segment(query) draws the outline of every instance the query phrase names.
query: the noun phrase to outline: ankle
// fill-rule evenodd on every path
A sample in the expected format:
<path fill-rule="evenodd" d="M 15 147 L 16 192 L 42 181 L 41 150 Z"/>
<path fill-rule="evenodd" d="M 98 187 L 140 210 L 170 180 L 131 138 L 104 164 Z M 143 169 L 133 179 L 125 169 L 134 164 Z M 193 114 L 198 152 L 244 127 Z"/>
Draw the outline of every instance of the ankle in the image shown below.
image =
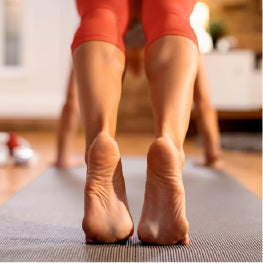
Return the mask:
<path fill-rule="evenodd" d="M 218 151 L 218 152 L 206 154 L 205 156 L 207 164 L 208 163 L 214 163 L 222 159 L 222 155 L 221 151 Z"/>
<path fill-rule="evenodd" d="M 183 165 L 185 161 L 185 155 L 183 147 L 183 144 L 182 143 L 177 141 L 178 140 L 173 139 L 173 137 L 167 134 L 163 134 L 163 135 L 158 137 L 157 139 L 160 138 L 162 138 L 166 140 L 171 144 L 174 150 L 175 154 L 179 159 L 182 164 Z"/>
<path fill-rule="evenodd" d="M 156 166 L 157 169 L 159 169 L 158 167 L 160 163 L 167 165 L 170 167 L 173 167 L 180 170 L 183 166 L 185 161 L 185 155 L 182 147 L 178 148 L 174 143 L 169 136 L 165 135 L 162 136 L 158 137 L 157 137 L 153 143 L 151 145 L 149 149 L 147 157 L 148 163 L 151 166 Z"/>
<path fill-rule="evenodd" d="M 100 158 L 101 157 L 106 154 L 110 150 L 111 152 L 113 148 L 114 150 L 112 151 L 116 152 L 116 148 L 118 152 L 118 147 L 116 142 L 111 136 L 108 131 L 99 131 L 96 136 L 92 139 L 91 143 L 87 147 L 85 151 L 85 161 L 87 166 L 91 156 L 92 154 L 92 159 Z"/>

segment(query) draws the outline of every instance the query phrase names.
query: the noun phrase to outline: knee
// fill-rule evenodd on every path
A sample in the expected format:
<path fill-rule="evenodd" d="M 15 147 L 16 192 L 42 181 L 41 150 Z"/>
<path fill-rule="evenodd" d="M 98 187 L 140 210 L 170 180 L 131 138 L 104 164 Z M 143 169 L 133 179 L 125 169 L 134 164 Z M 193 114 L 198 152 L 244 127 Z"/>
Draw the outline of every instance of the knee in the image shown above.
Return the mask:
<path fill-rule="evenodd" d="M 196 96 L 195 98 L 194 96 L 194 108 L 197 113 L 206 113 L 206 114 L 215 112 L 215 110 L 209 98 L 205 96 L 201 97 L 200 95 L 197 100 Z"/>
<path fill-rule="evenodd" d="M 165 70 L 171 61 L 171 57 L 169 57 L 169 53 L 168 50 L 162 47 L 161 47 L 157 50 L 160 52 L 153 52 L 155 53 L 149 52 L 147 52 L 145 60 L 145 70 L 147 77 L 151 79 L 160 74 L 160 71 Z"/>
<path fill-rule="evenodd" d="M 161 73 L 159 72 L 164 72 L 168 70 L 174 62 L 174 61 L 178 59 L 176 56 L 174 42 L 169 40 L 171 39 L 169 38 L 163 37 L 165 38 L 160 39 L 154 43 L 155 44 L 150 47 L 152 48 L 147 49 L 145 55 L 145 71 L 147 76 L 152 79 L 160 75 Z"/>
<path fill-rule="evenodd" d="M 68 100 L 67 100 L 64 105 L 63 108 L 63 112 L 68 115 L 74 115 L 74 116 L 79 114 L 79 110 L 78 101 Z"/>

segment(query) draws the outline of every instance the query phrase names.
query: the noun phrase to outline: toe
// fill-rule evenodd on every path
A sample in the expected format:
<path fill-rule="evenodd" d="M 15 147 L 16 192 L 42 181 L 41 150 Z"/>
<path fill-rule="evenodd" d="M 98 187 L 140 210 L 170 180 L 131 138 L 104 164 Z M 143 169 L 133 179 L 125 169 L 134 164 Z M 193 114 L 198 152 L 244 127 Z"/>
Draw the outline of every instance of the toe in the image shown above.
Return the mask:
<path fill-rule="evenodd" d="M 89 239 L 91 238 L 86 237 L 86 243 L 90 244 L 95 242 L 93 241 L 95 240 Z"/>
<path fill-rule="evenodd" d="M 189 243 L 189 238 L 187 234 L 186 236 L 180 243 L 183 245 L 188 245 Z"/>

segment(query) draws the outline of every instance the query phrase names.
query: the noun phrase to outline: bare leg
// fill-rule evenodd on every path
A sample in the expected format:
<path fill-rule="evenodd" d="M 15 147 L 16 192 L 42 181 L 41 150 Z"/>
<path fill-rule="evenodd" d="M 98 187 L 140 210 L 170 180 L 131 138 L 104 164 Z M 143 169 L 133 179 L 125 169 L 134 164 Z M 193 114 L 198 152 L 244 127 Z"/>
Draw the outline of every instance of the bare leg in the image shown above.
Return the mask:
<path fill-rule="evenodd" d="M 73 138 L 76 132 L 79 116 L 79 107 L 77 95 L 77 89 L 75 80 L 73 70 L 71 70 L 70 76 L 67 89 L 67 94 L 65 103 L 63 106 L 57 134 L 57 155 L 56 166 L 60 168 L 66 168 L 68 167 L 82 165 L 83 161 L 73 159 L 71 156 L 71 146 Z"/>
<path fill-rule="evenodd" d="M 202 138 L 204 144 L 205 156 L 205 160 L 203 164 L 217 169 L 221 169 L 223 165 L 221 158 L 221 154 L 220 141 L 218 121 L 216 112 L 211 103 L 209 93 L 209 86 L 205 69 L 204 59 L 202 55 L 200 55 L 198 70 L 194 88 L 194 101 L 195 105 L 194 109 L 196 117 L 197 126 L 200 134 Z"/>
<path fill-rule="evenodd" d="M 108 243 L 118 241 L 129 237 L 133 232 L 133 223 L 129 212 L 121 163 L 120 155 L 117 143 L 114 141 L 116 126 L 118 105 L 119 105 L 125 60 L 123 52 L 115 46 L 106 42 L 100 41 L 89 41 L 82 44 L 74 51 L 73 58 L 78 86 L 80 106 L 86 135 L 86 155 L 85 159 L 88 167 L 86 184 L 85 189 L 85 207 L 83 223 L 83 228 L 86 235 L 86 242 L 100 241 Z"/>
<path fill-rule="evenodd" d="M 130 68 L 134 75 L 139 76 L 141 75 L 144 70 L 144 58 L 143 60 L 144 54 L 144 47 L 127 47 L 126 50 L 127 68 Z"/>
<path fill-rule="evenodd" d="M 144 204 L 141 218 L 138 229 L 138 236 L 142 241 L 164 245 L 169 244 L 174 244 L 181 241 L 182 244 L 188 244 L 188 224 L 185 214 L 185 195 L 181 172 L 184 162 L 184 158 L 183 143 L 188 126 L 193 96 L 193 87 L 197 69 L 198 59 L 198 52 L 196 47 L 191 40 L 180 36 L 171 35 L 162 37 L 154 41 L 149 47 L 146 53 L 146 73 L 149 80 L 154 120 L 156 139 L 152 144 L 149 150 L 147 158 L 147 178 Z"/>

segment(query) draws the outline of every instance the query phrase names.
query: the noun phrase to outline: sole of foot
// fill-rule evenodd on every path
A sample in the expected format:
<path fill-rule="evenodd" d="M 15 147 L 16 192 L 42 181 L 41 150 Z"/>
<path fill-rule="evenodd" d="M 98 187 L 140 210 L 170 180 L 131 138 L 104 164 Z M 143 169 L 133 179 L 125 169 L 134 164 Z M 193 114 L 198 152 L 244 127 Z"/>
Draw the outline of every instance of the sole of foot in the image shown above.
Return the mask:
<path fill-rule="evenodd" d="M 125 184 L 122 172 L 122 168 L 119 150 L 118 146 L 114 139 L 106 132 L 100 132 L 95 138 L 89 148 L 87 155 L 87 166 L 88 164 L 87 178 L 85 188 L 85 198 L 84 217 L 82 225 L 86 236 L 86 242 L 91 243 L 95 242 L 112 243 L 124 240 L 130 237 L 133 233 L 134 225 L 129 211 L 125 188 Z"/>
<path fill-rule="evenodd" d="M 181 173 L 184 162 L 184 154 L 178 152 L 172 141 L 168 137 L 164 136 L 155 140 L 150 147 L 147 157 L 147 176 L 144 203 L 142 213 L 137 232 L 139 239 L 143 242 L 161 245 L 171 245 L 179 243 L 185 245 L 189 244 L 189 239 L 187 234 L 189 229 L 189 225 L 185 215 L 185 193 Z"/>

